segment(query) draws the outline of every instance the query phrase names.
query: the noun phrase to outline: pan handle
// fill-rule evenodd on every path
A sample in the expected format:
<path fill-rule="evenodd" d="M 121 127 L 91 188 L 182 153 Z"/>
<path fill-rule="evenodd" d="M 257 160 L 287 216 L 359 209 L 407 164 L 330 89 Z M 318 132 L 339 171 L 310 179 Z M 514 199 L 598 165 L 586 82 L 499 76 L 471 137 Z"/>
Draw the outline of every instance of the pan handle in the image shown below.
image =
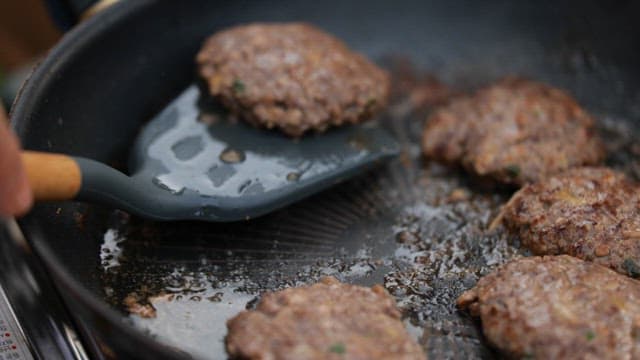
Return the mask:
<path fill-rule="evenodd" d="M 64 31 L 68 30 L 78 23 L 96 14 L 96 13 L 118 1 L 119 0 L 45 0 L 45 3 L 52 18 L 58 27 Z"/>

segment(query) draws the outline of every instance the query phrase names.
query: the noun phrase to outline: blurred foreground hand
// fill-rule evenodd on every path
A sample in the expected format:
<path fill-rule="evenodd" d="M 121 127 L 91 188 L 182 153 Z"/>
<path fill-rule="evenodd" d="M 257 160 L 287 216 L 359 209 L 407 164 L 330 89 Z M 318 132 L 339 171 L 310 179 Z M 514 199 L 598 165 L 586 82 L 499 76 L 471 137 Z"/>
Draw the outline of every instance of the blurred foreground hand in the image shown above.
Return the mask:
<path fill-rule="evenodd" d="M 0 105 L 0 216 L 19 216 L 24 214 L 31 208 L 33 201 L 33 197 L 21 160 L 19 143 L 17 138 L 10 129 L 4 108 Z"/>

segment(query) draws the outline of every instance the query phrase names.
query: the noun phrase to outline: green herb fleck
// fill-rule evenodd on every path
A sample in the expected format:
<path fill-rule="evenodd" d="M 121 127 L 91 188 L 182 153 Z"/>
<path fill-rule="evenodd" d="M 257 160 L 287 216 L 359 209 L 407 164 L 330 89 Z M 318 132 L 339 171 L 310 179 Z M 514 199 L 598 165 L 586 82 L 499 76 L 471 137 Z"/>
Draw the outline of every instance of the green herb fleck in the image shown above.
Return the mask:
<path fill-rule="evenodd" d="M 369 98 L 365 105 L 365 109 L 366 111 L 370 111 L 375 107 L 377 103 L 377 99 L 375 98 Z"/>
<path fill-rule="evenodd" d="M 241 80 L 237 79 L 235 79 L 232 84 L 232 86 L 233 92 L 238 93 L 236 94 L 243 93 L 245 90 L 245 85 Z"/>
<path fill-rule="evenodd" d="M 336 343 L 332 345 L 331 346 L 329 349 L 330 352 L 338 354 L 344 354 L 346 351 L 346 346 L 342 343 Z"/>
<path fill-rule="evenodd" d="M 636 278 L 640 277 L 640 266 L 632 259 L 628 258 L 623 261 L 622 266 L 625 271 L 627 271 L 628 275 L 634 278 Z"/>
<path fill-rule="evenodd" d="M 592 330 L 588 330 L 585 334 L 586 339 L 589 341 L 593 340 L 595 338 L 595 334 Z"/>
<path fill-rule="evenodd" d="M 514 178 L 518 176 L 520 174 L 521 170 L 519 166 L 514 164 L 506 166 L 505 169 L 505 170 L 508 176 Z"/>
<path fill-rule="evenodd" d="M 522 357 L 522 359 L 527 359 L 525 360 L 533 359 L 535 358 L 533 354 L 529 352 L 525 352 Z"/>
<path fill-rule="evenodd" d="M 541 108 L 539 107 L 535 107 L 533 111 L 535 116 L 538 118 L 542 118 L 543 116 L 543 112 Z"/>

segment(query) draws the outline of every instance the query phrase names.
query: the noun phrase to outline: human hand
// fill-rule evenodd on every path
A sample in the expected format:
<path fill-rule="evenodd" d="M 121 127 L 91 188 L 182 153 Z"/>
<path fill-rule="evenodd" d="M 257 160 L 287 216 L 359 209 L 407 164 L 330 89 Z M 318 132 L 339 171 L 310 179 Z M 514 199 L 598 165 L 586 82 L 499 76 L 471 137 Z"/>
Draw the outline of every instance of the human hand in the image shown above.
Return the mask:
<path fill-rule="evenodd" d="M 4 108 L 0 105 L 0 216 L 20 216 L 27 212 L 30 208 L 33 202 L 33 196 L 27 180 L 26 174 L 24 170 L 20 154 L 20 146 L 17 138 L 9 127 Z"/>

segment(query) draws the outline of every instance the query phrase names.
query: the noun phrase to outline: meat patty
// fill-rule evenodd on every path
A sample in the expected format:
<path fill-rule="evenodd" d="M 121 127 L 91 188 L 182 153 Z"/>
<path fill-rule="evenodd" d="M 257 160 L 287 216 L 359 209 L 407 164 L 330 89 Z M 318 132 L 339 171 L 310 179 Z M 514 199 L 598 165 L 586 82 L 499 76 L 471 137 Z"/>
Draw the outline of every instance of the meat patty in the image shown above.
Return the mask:
<path fill-rule="evenodd" d="M 474 95 L 455 99 L 429 117 L 423 135 L 422 145 L 424 153 L 427 157 L 446 163 L 461 163 L 466 169 L 480 176 L 494 178 L 500 182 L 519 185 L 541 179 L 572 167 L 599 163 L 604 157 L 603 144 L 595 133 L 593 119 L 565 92 L 545 84 L 518 78 L 507 78 L 495 84 L 477 91 Z"/>
<path fill-rule="evenodd" d="M 586 260 L 592 261 L 611 268 L 621 273 L 634 277 L 640 277 L 640 187 L 628 179 L 623 174 L 607 168 L 596 167 L 573 169 L 536 183 L 525 186 L 515 194 L 503 209 L 502 221 L 506 228 L 520 237 L 523 245 L 538 255 L 568 254 Z"/>
<path fill-rule="evenodd" d="M 255 311 L 245 311 L 228 321 L 227 325 L 229 330 L 226 340 L 227 350 L 231 358 L 246 359 L 424 359 L 425 356 L 420 346 L 412 340 L 404 327 L 394 300 L 382 286 L 377 285 L 372 288 L 343 284 L 334 278 L 324 278 L 319 283 L 305 287 L 286 289 L 282 291 L 264 294 Z"/>
<path fill-rule="evenodd" d="M 389 77 L 387 73 L 360 55 L 350 50 L 343 42 L 315 27 L 304 23 L 259 23 L 235 27 L 217 33 L 207 39 L 196 58 L 200 76 L 206 80 L 210 93 L 238 116 L 255 125 L 279 129 L 291 136 L 299 136 L 309 130 L 324 131 L 327 127 L 360 122 L 370 118 L 385 106 L 389 93 Z"/>
<path fill-rule="evenodd" d="M 484 333 L 489 342 L 512 358 L 561 359 L 640 359 L 640 282 L 618 274 L 602 266 L 565 255 L 517 259 L 501 267 L 496 271 L 482 278 L 474 288 L 462 294 L 457 302 L 460 307 L 469 309 L 473 315 L 480 316 Z"/>

